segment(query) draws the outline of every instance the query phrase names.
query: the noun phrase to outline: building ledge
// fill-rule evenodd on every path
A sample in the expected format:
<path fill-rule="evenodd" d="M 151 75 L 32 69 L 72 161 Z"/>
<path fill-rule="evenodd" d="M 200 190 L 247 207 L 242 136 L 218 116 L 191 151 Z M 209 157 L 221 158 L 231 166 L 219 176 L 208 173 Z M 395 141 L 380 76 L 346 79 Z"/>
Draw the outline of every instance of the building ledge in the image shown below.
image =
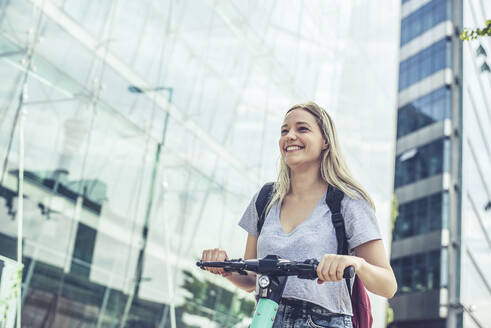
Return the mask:
<path fill-rule="evenodd" d="M 437 319 L 441 318 L 440 313 L 440 295 L 443 290 L 446 295 L 446 289 L 439 289 L 423 292 L 398 295 L 389 300 L 389 302 L 394 311 L 394 321 L 426 320 L 431 319 Z"/>
<path fill-rule="evenodd" d="M 441 248 L 443 244 L 448 243 L 448 231 L 445 229 L 441 230 L 436 230 L 425 234 L 421 234 L 398 240 L 392 241 L 391 252 L 391 260 L 419 253 L 426 252 L 434 250 Z"/>
<path fill-rule="evenodd" d="M 443 86 L 452 84 L 453 78 L 452 70 L 449 67 L 444 69 L 440 70 L 429 76 L 419 81 L 400 91 L 398 97 L 398 106 L 399 108 Z"/>
<path fill-rule="evenodd" d="M 395 193 L 399 203 L 400 204 L 409 202 L 419 198 L 425 197 L 438 192 L 444 191 L 449 189 L 452 181 L 450 174 L 451 173 L 446 172 L 436 175 L 417 181 L 413 183 L 402 186 L 395 189 Z"/>
<path fill-rule="evenodd" d="M 450 136 L 452 132 L 452 125 L 450 119 L 445 119 L 445 120 L 438 122 L 432 124 L 421 128 L 406 135 L 398 139 L 396 145 L 396 156 L 397 156 L 406 151 L 419 146 L 426 144 L 443 137 Z"/>

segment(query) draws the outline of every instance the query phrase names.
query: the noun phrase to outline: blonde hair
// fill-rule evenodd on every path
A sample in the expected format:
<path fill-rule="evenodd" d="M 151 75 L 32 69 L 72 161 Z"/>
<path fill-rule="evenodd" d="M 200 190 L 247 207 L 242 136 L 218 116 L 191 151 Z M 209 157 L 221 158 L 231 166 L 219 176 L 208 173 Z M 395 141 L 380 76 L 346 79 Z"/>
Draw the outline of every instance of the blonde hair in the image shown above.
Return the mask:
<path fill-rule="evenodd" d="M 333 121 L 325 110 L 313 102 L 309 102 L 304 104 L 298 104 L 289 109 L 285 115 L 296 109 L 302 109 L 307 111 L 315 117 L 322 134 L 328 143 L 328 148 L 322 151 L 320 171 L 322 179 L 330 185 L 337 188 L 342 191 L 351 198 L 358 199 L 362 198 L 366 200 L 375 211 L 375 206 L 371 198 L 361 185 L 354 179 L 349 170 L 340 151 L 336 132 Z M 267 214 L 277 199 L 281 205 L 284 198 L 290 190 L 291 186 L 290 175 L 290 170 L 282 156 L 280 162 L 280 169 L 277 180 L 274 185 L 274 190 L 273 195 L 266 209 Z"/>

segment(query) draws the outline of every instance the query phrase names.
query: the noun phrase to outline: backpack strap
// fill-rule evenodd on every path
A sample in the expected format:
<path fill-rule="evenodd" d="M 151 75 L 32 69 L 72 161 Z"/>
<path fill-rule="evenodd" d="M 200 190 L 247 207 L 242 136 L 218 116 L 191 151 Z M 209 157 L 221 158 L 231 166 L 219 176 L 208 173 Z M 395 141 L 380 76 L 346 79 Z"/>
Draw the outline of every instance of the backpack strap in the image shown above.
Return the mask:
<path fill-rule="evenodd" d="M 257 225 L 258 237 L 260 233 L 265 220 L 265 212 L 266 208 L 272 197 L 274 184 L 273 182 L 269 182 L 264 185 L 261 189 L 255 203 L 256 209 L 258 216 L 258 220 Z"/>
<path fill-rule="evenodd" d="M 337 246 L 337 254 L 346 255 L 348 254 L 348 244 L 346 239 L 345 230 L 344 219 L 341 213 L 341 202 L 344 197 L 344 193 L 340 190 L 330 185 L 329 184 L 326 196 L 326 202 L 331 212 L 332 222 L 336 232 Z"/>
<path fill-rule="evenodd" d="M 329 184 L 326 196 L 326 202 L 331 212 L 332 222 L 335 229 L 337 242 L 337 254 L 344 255 L 348 255 L 348 244 L 346 236 L 344 219 L 341 213 L 341 202 L 344 197 L 344 193 L 340 190 L 330 185 Z M 351 290 L 350 279 L 345 279 L 348 290 L 349 295 L 351 300 Z"/>

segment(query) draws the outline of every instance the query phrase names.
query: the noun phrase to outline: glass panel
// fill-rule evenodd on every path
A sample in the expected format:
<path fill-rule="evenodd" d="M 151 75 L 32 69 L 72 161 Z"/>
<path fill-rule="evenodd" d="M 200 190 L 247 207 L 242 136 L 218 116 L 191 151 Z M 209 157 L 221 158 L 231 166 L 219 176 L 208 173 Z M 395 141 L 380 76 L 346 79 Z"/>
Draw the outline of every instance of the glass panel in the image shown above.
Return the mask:
<path fill-rule="evenodd" d="M 443 216 L 442 203 L 442 194 L 437 194 L 430 197 L 429 198 L 429 214 L 427 217 L 429 221 L 430 226 L 430 230 L 437 230 L 441 229 L 442 225 Z M 445 194 L 447 193 L 442 193 Z"/>
<path fill-rule="evenodd" d="M 72 273 L 86 277 L 86 278 L 90 276 L 90 270 L 92 262 L 96 236 L 97 234 L 96 230 L 91 228 L 83 223 L 79 223 L 76 235 L 74 248 L 71 269 Z"/>
<path fill-rule="evenodd" d="M 445 139 L 441 139 L 417 148 L 415 155 L 407 159 L 401 155 L 396 157 L 396 172 L 395 187 L 397 188 L 402 186 L 443 172 L 449 168 L 443 163 L 446 159 L 450 150 L 449 147 L 449 142 Z"/>
<path fill-rule="evenodd" d="M 414 216 L 415 225 L 416 225 L 415 229 L 415 233 L 418 234 L 423 234 L 428 232 L 429 230 L 429 223 L 426 219 L 428 212 L 428 208 L 427 206 L 428 200 L 426 197 L 415 202 L 415 208 L 416 210 Z"/>
<path fill-rule="evenodd" d="M 427 290 L 437 289 L 441 288 L 440 287 L 440 249 L 426 254 L 426 263 L 428 268 L 427 273 Z"/>
<path fill-rule="evenodd" d="M 394 269 L 399 288 L 398 293 L 401 294 L 416 292 L 422 292 L 440 288 L 440 265 L 446 265 L 447 258 L 445 257 L 440 264 L 440 250 L 431 251 L 431 252 L 415 254 L 397 259 L 392 260 L 391 264 Z M 442 272 L 442 276 L 445 274 L 446 266 Z M 442 280 L 442 284 L 446 284 L 446 280 Z"/>
<path fill-rule="evenodd" d="M 402 262 L 401 267 L 402 265 L 401 274 L 401 283 L 399 288 L 400 288 L 401 293 L 407 293 L 412 291 L 412 274 L 413 270 L 412 265 L 412 258 L 410 257 L 406 257 L 401 259 Z"/>
<path fill-rule="evenodd" d="M 399 91 L 403 90 L 438 71 L 451 65 L 451 40 L 443 39 L 436 42 L 400 63 L 399 87 Z"/>
<path fill-rule="evenodd" d="M 447 0 L 432 0 L 403 19 L 401 23 L 401 36 L 405 34 L 404 38 L 401 37 L 401 46 L 402 46 L 423 33 L 440 23 L 451 18 L 450 13 L 447 9 Z"/>
<path fill-rule="evenodd" d="M 425 264 L 425 254 L 418 254 L 413 257 L 413 276 L 412 285 L 413 283 L 412 289 L 414 292 L 423 291 L 425 290 L 426 283 L 425 280 L 425 274 L 424 274 L 427 269 Z"/>
<path fill-rule="evenodd" d="M 451 108 L 450 107 L 450 91 L 447 87 L 443 87 L 423 96 L 400 108 L 398 112 L 398 120 L 397 137 L 399 138 L 426 126 L 443 120 L 450 117 Z"/>
<path fill-rule="evenodd" d="M 435 194 L 406 203 L 399 205 L 399 212 L 394 229 L 394 240 L 396 240 L 430 232 L 436 230 L 440 230 L 442 227 L 442 222 L 446 220 L 444 212 L 448 212 L 448 193 L 444 192 Z M 445 199 L 447 203 L 442 204 L 442 198 Z M 446 211 L 442 210 L 445 205 Z"/>

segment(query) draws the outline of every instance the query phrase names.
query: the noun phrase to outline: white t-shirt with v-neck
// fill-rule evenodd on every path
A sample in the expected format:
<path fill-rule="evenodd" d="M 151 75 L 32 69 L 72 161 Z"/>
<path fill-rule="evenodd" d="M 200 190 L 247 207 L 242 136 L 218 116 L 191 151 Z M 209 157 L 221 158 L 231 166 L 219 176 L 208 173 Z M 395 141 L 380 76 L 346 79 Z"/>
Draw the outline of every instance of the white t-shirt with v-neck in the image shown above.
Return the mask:
<path fill-rule="evenodd" d="M 310 215 L 288 234 L 284 230 L 280 223 L 280 207 L 277 200 L 271 208 L 266 218 L 258 239 L 257 252 L 258 259 L 268 255 L 277 255 L 281 258 L 294 261 L 301 261 L 314 258 L 318 260 L 325 254 L 337 254 L 337 242 L 329 208 L 325 201 L 326 191 L 321 197 Z M 334 313 L 352 315 L 351 303 L 345 281 L 335 282 L 326 282 L 320 285 L 315 280 L 301 279 L 294 277 L 289 277 L 282 297 L 289 298 L 294 298 L 311 302 L 323 307 Z M 354 199 L 345 195 L 341 203 L 341 212 L 344 218 L 349 249 L 351 250 L 362 244 L 372 240 L 382 239 L 375 214 L 367 201 L 363 199 Z M 257 226 L 258 216 L 255 205 L 259 192 L 254 196 L 238 224 L 254 237 L 258 236 Z"/>

